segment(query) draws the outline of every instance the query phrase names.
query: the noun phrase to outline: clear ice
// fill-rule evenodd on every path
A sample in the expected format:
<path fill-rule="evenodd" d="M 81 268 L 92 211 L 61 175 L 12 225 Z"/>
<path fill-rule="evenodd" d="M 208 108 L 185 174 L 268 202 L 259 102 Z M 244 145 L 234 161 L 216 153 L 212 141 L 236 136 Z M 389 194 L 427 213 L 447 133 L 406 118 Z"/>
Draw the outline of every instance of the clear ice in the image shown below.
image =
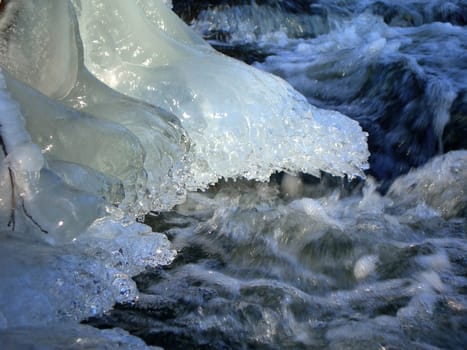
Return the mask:
<path fill-rule="evenodd" d="M 368 155 L 365 136 L 358 124 L 337 112 L 321 110 L 310 106 L 303 97 L 281 79 L 219 54 L 196 36 L 160 1 L 139 1 L 135 3 L 123 0 L 111 1 L 75 1 L 74 3 L 77 12 L 84 49 L 84 63 L 96 77 L 119 92 L 165 108 L 176 115 L 192 140 L 194 155 L 191 171 L 192 179 L 187 184 L 190 189 L 198 189 L 214 183 L 220 178 L 245 178 L 265 181 L 274 171 L 301 172 L 316 174 L 321 170 L 337 175 L 362 176 L 361 168 L 365 168 Z"/>

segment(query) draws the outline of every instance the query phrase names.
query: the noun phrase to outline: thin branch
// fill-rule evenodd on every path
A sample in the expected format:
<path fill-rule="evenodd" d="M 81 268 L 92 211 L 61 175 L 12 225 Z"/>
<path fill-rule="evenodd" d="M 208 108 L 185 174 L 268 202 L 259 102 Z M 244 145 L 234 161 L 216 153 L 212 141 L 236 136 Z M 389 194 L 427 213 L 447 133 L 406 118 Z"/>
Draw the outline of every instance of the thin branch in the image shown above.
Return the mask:
<path fill-rule="evenodd" d="M 10 218 L 8 223 L 8 227 L 12 227 L 12 231 L 15 231 L 16 221 L 15 215 L 17 206 L 15 188 L 14 173 L 10 166 L 8 166 L 9 175 L 10 179 L 11 187 L 11 203 Z M 26 209 L 25 204 L 23 199 L 22 203 L 22 207 L 25 214 L 43 233 L 48 234 L 49 232 L 41 227 L 41 226 L 29 213 Z M 0 145 L 3 152 L 5 158 L 9 155 L 1 133 L 0 134 Z M 2 125 L 0 123 L 0 130 L 2 129 Z"/>
<path fill-rule="evenodd" d="M 41 226 L 32 216 L 27 210 L 25 206 L 24 199 L 22 202 L 22 207 L 25 214 L 40 230 L 42 232 L 46 234 L 50 233 L 49 232 L 41 227 Z"/>
<path fill-rule="evenodd" d="M 15 231 L 16 219 L 15 221 L 16 201 L 14 174 L 11 168 L 8 165 L 8 170 L 10 179 L 11 189 L 11 203 L 10 216 L 8 224 L 8 227 L 12 227 L 12 231 Z M 0 143 L 5 159 L 8 155 L 8 153 L 2 136 L 0 133 Z M 2 126 L 0 123 L 0 130 Z"/>

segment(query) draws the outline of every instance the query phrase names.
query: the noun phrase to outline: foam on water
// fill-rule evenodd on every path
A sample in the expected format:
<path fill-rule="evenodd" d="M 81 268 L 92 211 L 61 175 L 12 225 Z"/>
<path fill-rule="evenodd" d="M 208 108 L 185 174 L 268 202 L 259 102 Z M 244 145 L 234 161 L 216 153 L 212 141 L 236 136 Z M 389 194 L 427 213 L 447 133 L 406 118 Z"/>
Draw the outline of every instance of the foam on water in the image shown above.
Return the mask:
<path fill-rule="evenodd" d="M 269 41 L 283 43 L 290 37 L 296 38 L 314 36 L 325 33 L 329 31 L 329 22 L 317 16 L 313 17 L 306 13 L 288 13 L 277 7 L 261 6 L 254 3 L 237 6 L 229 6 L 227 5 L 204 10 L 193 22 L 192 28 L 199 33 L 215 42 L 218 37 L 222 41 L 227 41 L 231 44 L 254 44 L 264 41 Z"/>

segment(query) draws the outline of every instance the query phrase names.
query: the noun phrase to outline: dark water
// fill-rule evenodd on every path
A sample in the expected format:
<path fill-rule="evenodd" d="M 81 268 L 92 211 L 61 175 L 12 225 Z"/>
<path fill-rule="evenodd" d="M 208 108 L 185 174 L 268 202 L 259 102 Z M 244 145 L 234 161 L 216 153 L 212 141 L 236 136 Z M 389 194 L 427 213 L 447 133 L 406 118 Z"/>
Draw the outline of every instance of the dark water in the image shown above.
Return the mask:
<path fill-rule="evenodd" d="M 466 259 L 467 157 L 465 152 L 452 152 L 443 157 L 438 155 L 454 150 L 465 149 L 467 120 L 467 6 L 465 1 L 359 1 L 174 1 L 175 9 L 219 50 L 285 78 L 315 105 L 339 111 L 357 120 L 369 134 L 370 162 L 369 179 L 351 183 L 325 175 L 320 179 L 304 175 L 300 178 L 279 174 L 268 183 L 238 182 L 221 183 L 207 192 L 190 194 L 187 202 L 168 213 L 155 213 L 145 219 L 156 231 L 166 233 L 179 253 L 172 266 L 148 271 L 136 278 L 142 296 L 135 305 L 119 305 L 106 316 L 88 321 L 98 327 L 122 327 L 153 345 L 177 349 L 462 349 L 467 342 L 467 263 Z M 422 166 L 418 171 L 407 174 L 410 169 Z"/>

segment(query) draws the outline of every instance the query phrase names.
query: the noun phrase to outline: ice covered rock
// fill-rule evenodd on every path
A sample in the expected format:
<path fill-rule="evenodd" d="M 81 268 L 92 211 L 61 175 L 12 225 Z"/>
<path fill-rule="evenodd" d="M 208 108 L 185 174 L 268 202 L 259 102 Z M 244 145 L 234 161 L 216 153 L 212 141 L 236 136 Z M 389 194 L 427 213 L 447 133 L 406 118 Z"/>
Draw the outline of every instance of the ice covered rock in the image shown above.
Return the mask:
<path fill-rule="evenodd" d="M 0 341 L 6 349 L 15 349 L 19 350 L 32 348 L 37 349 L 58 350 L 65 349 L 73 349 L 77 350 L 81 349 L 124 350 L 130 349 L 135 350 L 156 350 L 161 348 L 148 346 L 141 340 L 120 329 L 99 330 L 89 326 L 70 323 L 62 323 L 44 326 L 18 327 L 5 331 L 0 331 Z"/>
<path fill-rule="evenodd" d="M 94 0 L 86 1 L 74 0 L 84 47 L 84 61 L 89 70 L 109 86 L 125 94 L 165 108 L 177 116 L 193 141 L 195 157 L 189 188 L 202 188 L 222 178 L 244 177 L 248 179 L 267 180 L 272 172 L 284 170 L 293 173 L 300 171 L 317 175 L 320 169 L 336 175 L 361 175 L 368 156 L 366 138 L 357 123 L 336 112 L 320 110 L 309 105 L 303 96 L 282 80 L 219 54 L 193 34 L 161 1 L 121 1 Z"/>
<path fill-rule="evenodd" d="M 8 88 L 20 104 L 34 141 L 40 145 L 46 159 L 80 165 L 89 174 L 95 170 L 94 183 L 104 179 L 102 190 L 108 201 L 137 216 L 151 210 L 165 210 L 184 200 L 185 184 L 191 189 L 203 188 L 221 178 L 245 177 L 249 179 L 267 180 L 274 171 L 304 172 L 318 174 L 320 169 L 335 174 L 361 175 L 367 159 L 366 137 L 357 124 L 338 113 L 320 110 L 313 107 L 284 81 L 218 54 L 187 27 L 160 1 L 115 2 L 87 1 L 24 2 L 17 0 L 8 4 L 9 13 L 2 16 L 11 18 L 0 37 L 0 62 L 5 69 Z M 83 185 L 88 190 L 97 186 L 88 186 L 71 174 L 73 166 L 61 166 L 58 174 L 75 186 Z M 84 66 L 80 35 L 85 43 L 84 62 L 106 85 L 97 80 Z M 194 145 L 190 151 L 188 137 L 180 124 L 188 131 Z M 119 94 L 108 86 L 139 99 L 144 102 Z M 109 192 L 109 182 L 117 185 Z M 80 22 L 79 32 L 75 12 Z"/>
<path fill-rule="evenodd" d="M 135 223 L 123 224 L 116 215 L 98 221 L 71 242 L 51 245 L 43 241 L 45 237 L 18 231 L 0 231 L 0 261 L 2 268 L 0 272 L 0 311 L 6 327 L 31 326 L 62 321 L 77 321 L 100 314 L 110 309 L 116 302 L 127 303 L 135 302 L 138 297 L 138 291 L 131 276 L 141 272 L 148 266 L 154 267 L 168 264 L 173 260 L 175 253 L 166 237 L 161 234 L 152 232 L 148 226 Z"/>
<path fill-rule="evenodd" d="M 122 290 L 127 294 L 127 302 L 135 299 L 137 295 L 137 289 L 130 277 L 122 274 L 115 269 L 110 269 L 104 264 L 77 250 L 73 246 L 65 247 L 55 247 L 25 238 L 24 239 L 1 232 L 1 260 L 2 268 L 0 278 L 2 282 L 0 290 L 0 311 L 6 319 L 8 327 L 42 324 L 59 321 L 70 320 L 78 321 L 86 317 L 100 314 L 111 308 Z M 113 282 L 119 277 L 120 284 L 118 288 L 113 287 Z"/>

